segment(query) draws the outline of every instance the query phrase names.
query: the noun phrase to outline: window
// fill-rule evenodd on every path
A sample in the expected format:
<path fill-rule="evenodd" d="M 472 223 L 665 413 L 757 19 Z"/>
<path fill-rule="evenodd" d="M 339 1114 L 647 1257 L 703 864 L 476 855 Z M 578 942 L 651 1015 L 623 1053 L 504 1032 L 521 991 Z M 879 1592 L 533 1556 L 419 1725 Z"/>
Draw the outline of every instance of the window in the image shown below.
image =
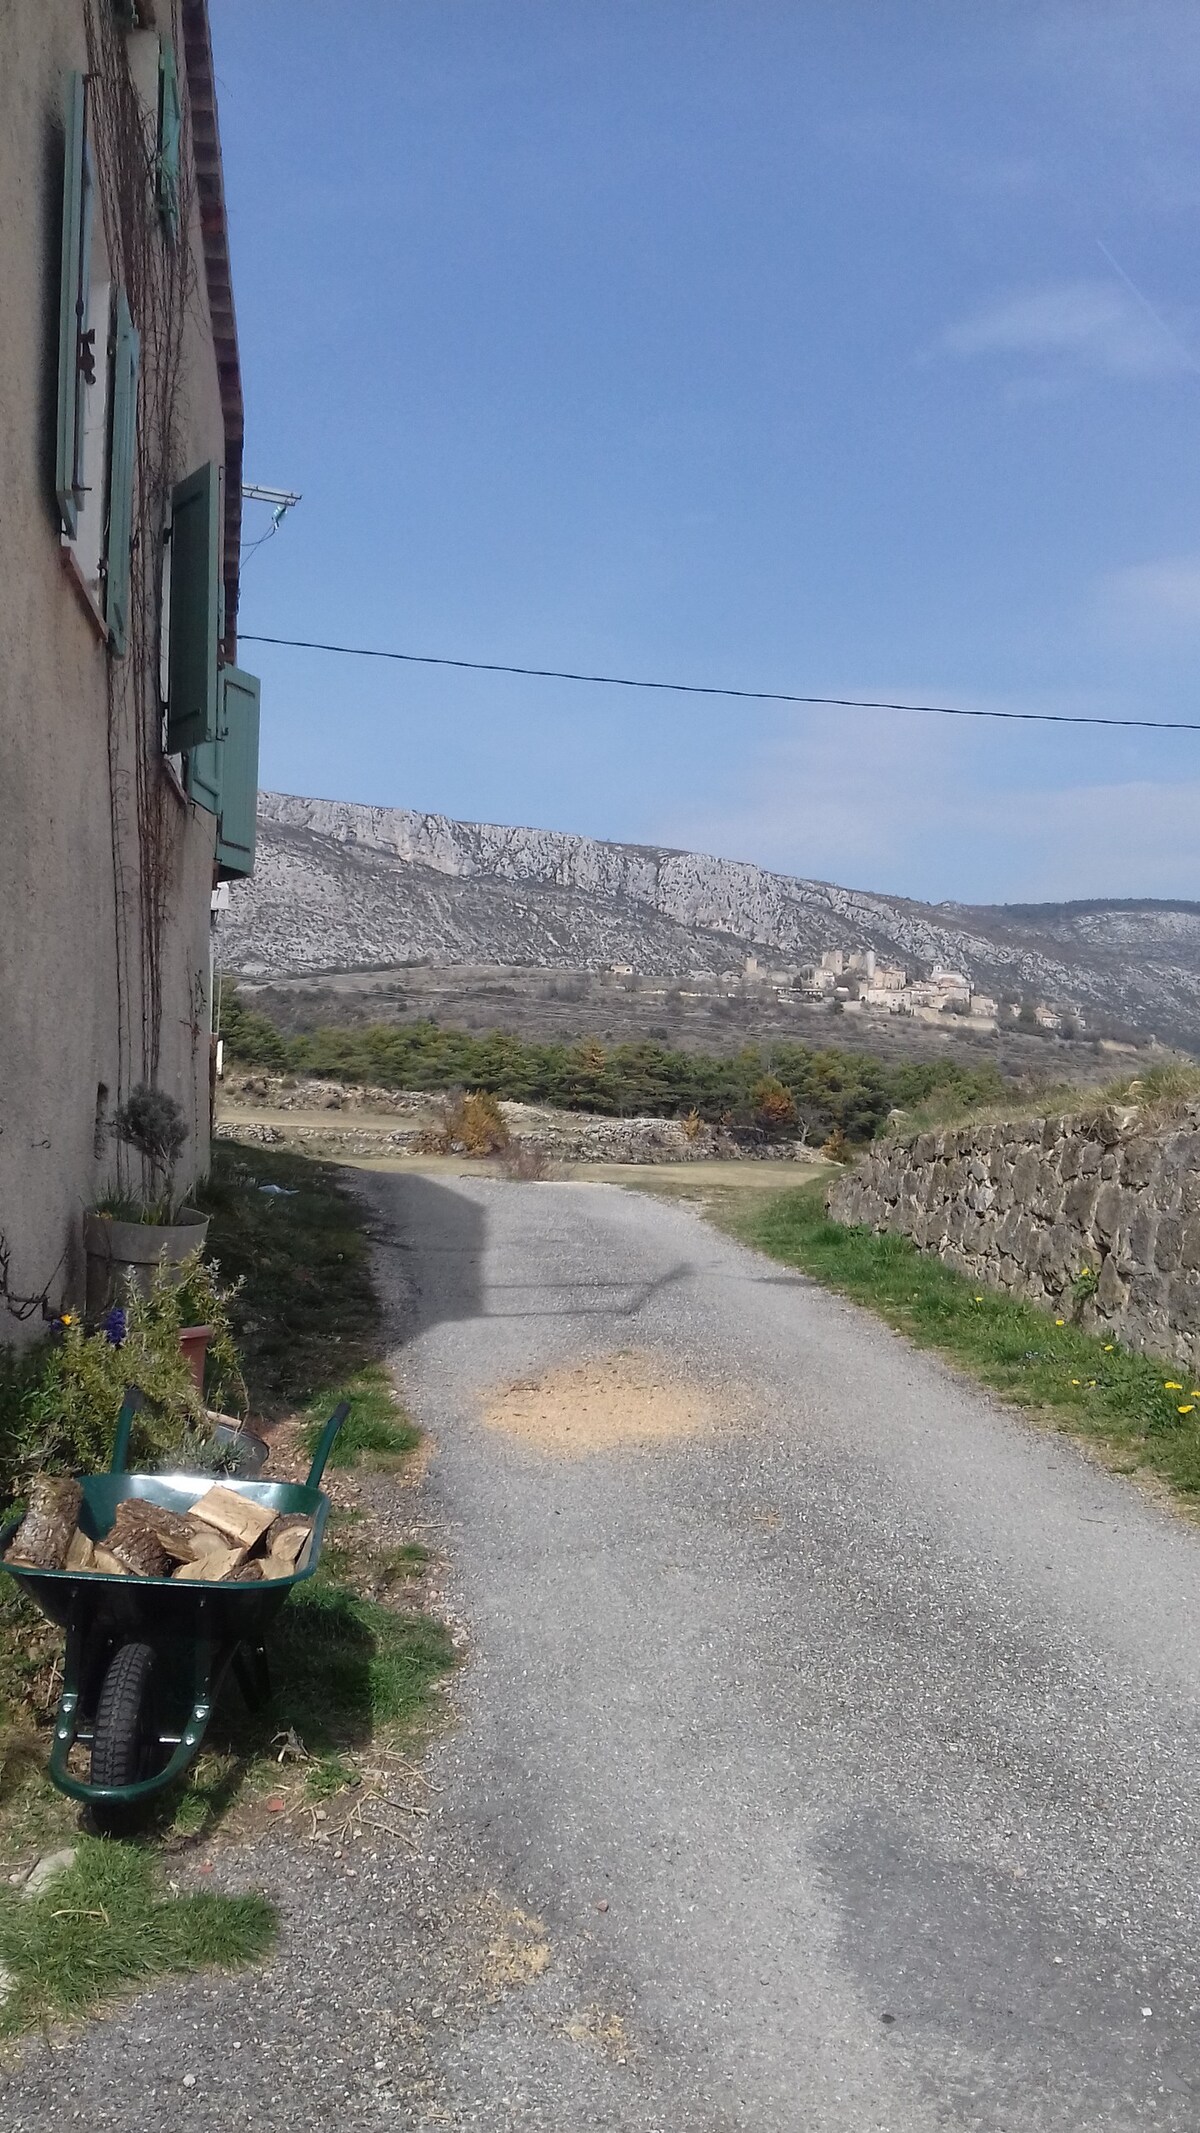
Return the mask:
<path fill-rule="evenodd" d="M 140 344 L 123 290 L 112 285 L 102 223 L 97 214 L 94 169 L 88 132 L 86 81 L 80 73 L 68 76 L 65 138 L 60 293 L 58 401 L 56 439 L 56 489 L 64 538 L 76 576 L 97 618 L 107 626 L 112 650 L 122 655 L 127 649 Z"/>
<path fill-rule="evenodd" d="M 84 450 L 89 390 L 96 384 L 95 329 L 91 322 L 91 255 L 95 202 L 94 178 L 86 125 L 86 84 L 81 73 L 68 77 L 65 143 L 60 302 L 59 382 L 56 483 L 64 531 L 75 540 L 88 491 Z"/>
<path fill-rule="evenodd" d="M 164 626 L 168 634 L 166 750 L 186 755 L 185 775 L 188 797 L 217 817 L 216 860 L 219 879 L 250 875 L 254 864 L 259 742 L 259 681 L 235 667 L 219 667 L 223 588 L 221 576 L 222 477 L 217 462 L 208 462 L 179 483 L 173 491 Z"/>
<path fill-rule="evenodd" d="M 215 857 L 220 881 L 251 875 L 254 866 L 259 752 L 260 686 L 258 679 L 234 667 L 225 667 L 221 672 L 217 738 L 188 754 L 187 783 L 190 797 L 218 817 Z"/>
<path fill-rule="evenodd" d="M 168 754 L 196 749 L 216 738 L 218 705 L 218 649 L 221 630 L 221 474 L 216 462 L 208 462 L 178 484 L 173 491 L 170 536 L 168 677 L 166 746 Z"/>

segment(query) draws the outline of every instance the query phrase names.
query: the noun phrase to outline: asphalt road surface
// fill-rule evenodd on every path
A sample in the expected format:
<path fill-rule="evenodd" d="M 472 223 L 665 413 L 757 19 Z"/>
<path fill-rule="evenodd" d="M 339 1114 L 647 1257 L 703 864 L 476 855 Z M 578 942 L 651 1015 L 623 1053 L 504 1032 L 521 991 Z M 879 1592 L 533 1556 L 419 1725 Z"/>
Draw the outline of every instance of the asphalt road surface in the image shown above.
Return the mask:
<path fill-rule="evenodd" d="M 380 1855 L 351 1880 L 281 1849 L 270 1867 L 291 1922 L 282 1957 L 259 1983 L 197 1981 L 156 1994 L 65 2049 L 32 2054 L 0 2112 L 16 2130 L 71 2120 L 142 2128 L 481 2127 L 488 2133 L 935 2133 L 1117 2133 L 1200 2124 L 1197 1931 L 1200 1536 L 1063 1442 L 1035 1430 L 853 1308 L 718 1235 L 689 1210 L 609 1187 L 374 1177 L 365 1181 L 380 1213 L 380 1260 L 398 1315 L 398 1367 L 415 1414 L 437 1441 L 426 1488 L 431 1526 L 452 1558 L 473 1656 L 457 1683 L 458 1727 L 436 1751 L 437 1807 L 417 1857 Z M 625 1434 L 619 1390 L 638 1382 L 654 1434 Z"/>

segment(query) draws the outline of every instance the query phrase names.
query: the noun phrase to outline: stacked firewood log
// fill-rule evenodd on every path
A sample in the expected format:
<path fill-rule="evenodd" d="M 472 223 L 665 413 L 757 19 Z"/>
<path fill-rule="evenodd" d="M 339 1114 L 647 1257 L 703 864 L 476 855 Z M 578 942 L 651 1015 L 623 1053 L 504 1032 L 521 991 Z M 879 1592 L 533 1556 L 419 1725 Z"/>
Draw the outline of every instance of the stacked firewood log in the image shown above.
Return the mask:
<path fill-rule="evenodd" d="M 279 1514 L 223 1485 L 214 1485 L 184 1514 L 135 1495 L 120 1500 L 110 1530 L 94 1541 L 78 1523 L 83 1494 L 78 1482 L 66 1477 L 39 1477 L 30 1485 L 28 1510 L 4 1559 L 13 1567 L 97 1572 L 113 1576 L 208 1582 L 257 1582 L 293 1576 L 312 1532 L 312 1520 L 301 1514 Z"/>

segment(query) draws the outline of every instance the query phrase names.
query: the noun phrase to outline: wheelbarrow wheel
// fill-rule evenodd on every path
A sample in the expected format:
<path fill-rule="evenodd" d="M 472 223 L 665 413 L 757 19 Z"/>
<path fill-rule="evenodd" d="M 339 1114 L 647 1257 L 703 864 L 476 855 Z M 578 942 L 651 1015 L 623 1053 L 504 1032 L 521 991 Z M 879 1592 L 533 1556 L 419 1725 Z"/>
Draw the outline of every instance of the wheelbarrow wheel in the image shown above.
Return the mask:
<path fill-rule="evenodd" d="M 118 1647 L 105 1670 L 96 1706 L 91 1757 L 91 1783 L 98 1786 L 127 1786 L 150 1774 L 149 1767 L 159 1740 L 153 1718 L 152 1680 L 155 1662 L 154 1648 L 145 1642 L 128 1642 Z"/>

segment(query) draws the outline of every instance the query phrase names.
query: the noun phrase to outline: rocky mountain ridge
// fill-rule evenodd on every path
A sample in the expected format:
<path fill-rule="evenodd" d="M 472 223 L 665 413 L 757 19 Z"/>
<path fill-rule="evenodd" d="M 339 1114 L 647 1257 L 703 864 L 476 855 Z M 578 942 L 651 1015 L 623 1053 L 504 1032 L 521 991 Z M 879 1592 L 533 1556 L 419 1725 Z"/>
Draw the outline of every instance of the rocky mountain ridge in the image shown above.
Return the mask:
<path fill-rule="evenodd" d="M 1200 1046 L 1200 903 L 1120 900 L 1034 906 L 938 906 L 771 872 L 747 862 L 528 828 L 460 822 L 434 814 L 275 794 L 261 794 L 257 869 L 251 882 L 235 886 L 220 928 L 219 954 L 224 967 L 249 977 L 290 976 L 339 969 L 389 968 L 417 960 L 588 970 L 626 962 L 638 973 L 673 975 L 734 972 L 749 951 L 789 965 L 811 960 L 827 947 L 869 945 L 883 958 L 927 965 L 936 961 L 967 969 L 980 989 L 1074 1001 L 1090 1019 L 1119 1022 L 1187 1046 Z"/>

